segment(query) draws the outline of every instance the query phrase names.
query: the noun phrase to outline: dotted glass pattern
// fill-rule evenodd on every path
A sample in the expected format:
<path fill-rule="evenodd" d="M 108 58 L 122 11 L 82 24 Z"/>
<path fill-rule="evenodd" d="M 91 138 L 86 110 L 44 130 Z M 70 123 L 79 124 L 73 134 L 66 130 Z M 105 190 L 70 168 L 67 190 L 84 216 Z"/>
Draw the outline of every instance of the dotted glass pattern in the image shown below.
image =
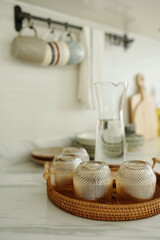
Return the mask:
<path fill-rule="evenodd" d="M 74 173 L 79 165 L 82 161 L 81 158 L 73 154 L 63 154 L 56 156 L 52 163 L 51 162 L 50 170 L 51 174 L 55 177 L 55 186 L 57 187 L 61 187 L 69 185 L 73 185 L 73 177 Z"/>
<path fill-rule="evenodd" d="M 135 198 L 135 200 L 147 200 L 152 198 L 154 194 L 156 185 L 156 176 L 151 167 L 150 164 L 144 161 L 127 161 L 123 163 L 122 163 L 118 171 L 116 178 L 117 193 L 119 198 L 124 199 Z"/>
<path fill-rule="evenodd" d="M 77 169 L 74 175 L 73 181 L 75 194 L 78 198 L 83 199 L 90 200 L 94 200 L 98 199 L 103 198 L 110 200 L 112 195 L 112 185 L 113 183 L 112 174 L 107 164 L 102 162 L 82 162 Z"/>

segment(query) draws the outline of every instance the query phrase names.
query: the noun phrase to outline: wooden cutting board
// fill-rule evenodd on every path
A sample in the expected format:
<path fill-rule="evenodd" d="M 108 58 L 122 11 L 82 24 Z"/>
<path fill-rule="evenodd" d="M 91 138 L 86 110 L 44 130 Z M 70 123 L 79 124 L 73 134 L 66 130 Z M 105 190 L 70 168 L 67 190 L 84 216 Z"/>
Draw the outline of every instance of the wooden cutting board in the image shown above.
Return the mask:
<path fill-rule="evenodd" d="M 144 79 L 143 75 L 137 75 L 136 80 L 138 88 L 138 93 L 131 97 L 130 101 L 130 105 L 131 121 L 133 123 L 136 125 L 136 133 L 138 134 L 142 134 L 146 140 L 152 139 L 157 137 L 158 133 L 158 119 L 156 111 L 152 97 L 146 92 L 145 84 L 144 83 Z"/>

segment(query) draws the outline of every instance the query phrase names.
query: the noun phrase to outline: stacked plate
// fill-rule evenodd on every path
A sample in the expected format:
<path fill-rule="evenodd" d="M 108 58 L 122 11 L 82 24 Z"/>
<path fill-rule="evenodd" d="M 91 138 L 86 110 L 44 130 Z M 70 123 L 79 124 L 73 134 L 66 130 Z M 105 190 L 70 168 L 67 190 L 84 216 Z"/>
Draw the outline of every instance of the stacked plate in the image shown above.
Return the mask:
<path fill-rule="evenodd" d="M 125 132 L 126 136 L 129 136 L 135 134 L 135 124 L 129 123 L 125 125 Z"/>
<path fill-rule="evenodd" d="M 125 125 L 125 129 L 126 141 L 126 147 L 128 151 L 134 151 L 138 150 L 142 147 L 144 143 L 144 139 L 143 135 L 137 135 L 135 132 L 136 127 L 135 124 L 133 124 L 129 123 Z"/>
<path fill-rule="evenodd" d="M 95 144 L 96 134 L 92 132 L 85 132 L 87 133 L 82 133 L 77 135 L 75 139 L 73 141 L 73 145 L 78 147 L 82 147 L 86 149 L 89 155 L 91 160 L 95 159 L 94 158 L 95 152 Z"/>
<path fill-rule="evenodd" d="M 120 157 L 123 153 L 123 142 L 115 143 L 110 143 L 104 142 L 102 146 L 103 146 L 103 150 L 106 156 L 109 157 L 114 157 L 112 158 Z"/>
<path fill-rule="evenodd" d="M 118 125 L 117 127 L 110 129 L 104 129 L 103 131 L 103 135 L 101 137 L 101 142 L 103 150 L 104 154 L 105 152 L 106 157 L 111 157 L 115 158 L 120 157 L 123 153 L 123 137 L 121 131 L 121 129 Z"/>
<path fill-rule="evenodd" d="M 63 149 L 63 148 L 58 147 L 54 147 L 52 148 L 42 148 L 34 150 L 31 153 L 31 158 L 33 161 L 38 163 L 43 164 L 47 161 L 49 161 L 47 162 L 53 161 L 54 157 L 57 155 L 61 154 L 61 153 Z"/>
<path fill-rule="evenodd" d="M 121 135 L 117 135 L 111 138 L 108 134 L 104 134 L 104 136 L 101 143 L 105 154 L 108 157 L 116 158 L 122 156 L 124 150 L 123 145 L 123 140 Z M 93 160 L 95 155 L 95 150 L 96 134 L 93 132 L 85 132 L 77 135 L 75 139 L 73 141 L 73 145 L 78 147 L 82 147 L 86 149 L 89 155 L 91 160 Z M 125 128 L 126 138 L 125 137 L 126 143 L 126 147 L 128 151 L 134 151 L 138 150 L 142 147 L 144 143 L 144 139 L 142 135 L 137 135 L 135 132 L 135 125 L 133 124 L 127 124 Z"/>
<path fill-rule="evenodd" d="M 126 136 L 126 146 L 128 151 L 134 151 L 138 150 L 142 147 L 144 143 L 144 139 L 142 135 L 133 134 L 129 136 Z"/>

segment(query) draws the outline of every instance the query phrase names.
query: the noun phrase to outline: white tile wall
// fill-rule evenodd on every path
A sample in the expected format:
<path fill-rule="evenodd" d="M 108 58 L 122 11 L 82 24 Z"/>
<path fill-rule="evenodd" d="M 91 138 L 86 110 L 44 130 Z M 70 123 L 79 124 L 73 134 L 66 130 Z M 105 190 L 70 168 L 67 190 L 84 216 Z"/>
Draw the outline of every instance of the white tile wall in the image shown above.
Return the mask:
<path fill-rule="evenodd" d="M 146 87 L 148 92 L 154 97 L 155 105 L 160 107 L 160 41 L 145 37 L 131 34 L 135 41 L 126 52 L 123 48 L 112 46 L 106 41 L 105 58 L 105 71 L 104 75 L 106 80 L 111 81 L 109 80 L 120 81 L 128 81 L 129 85 L 127 95 L 127 100 L 133 94 L 137 91 L 136 83 L 135 79 L 135 75 L 139 73 L 143 73 L 146 81 Z M 128 110 L 128 101 L 126 101 L 125 112 L 125 121 L 129 121 Z"/>
<path fill-rule="evenodd" d="M 13 14 L 13 6 L 11 3 L 0 1 L 0 80 L 0 143 L 20 141 L 23 140 L 49 138 L 55 136 L 61 136 L 72 135 L 88 129 L 95 129 L 97 114 L 96 110 L 88 110 L 83 108 L 77 101 L 78 71 L 78 66 L 72 66 L 61 69 L 45 68 L 25 64 L 13 59 L 10 53 L 10 45 L 13 38 L 16 34 L 14 29 Z M 136 91 L 134 77 L 136 73 L 143 72 L 146 78 L 148 90 L 155 89 L 157 96 L 160 95 L 160 42 L 155 40 L 138 36 L 134 36 L 137 40 L 130 49 L 125 52 L 122 48 L 111 46 L 106 42 L 105 59 L 105 80 L 112 81 L 122 81 L 126 80 L 130 83 L 128 91 L 128 97 Z M 41 10 L 34 11 L 35 14 L 42 15 Z M 26 12 L 32 10 L 32 8 L 25 8 Z M 126 105 L 126 122 L 127 120 L 127 107 Z"/>

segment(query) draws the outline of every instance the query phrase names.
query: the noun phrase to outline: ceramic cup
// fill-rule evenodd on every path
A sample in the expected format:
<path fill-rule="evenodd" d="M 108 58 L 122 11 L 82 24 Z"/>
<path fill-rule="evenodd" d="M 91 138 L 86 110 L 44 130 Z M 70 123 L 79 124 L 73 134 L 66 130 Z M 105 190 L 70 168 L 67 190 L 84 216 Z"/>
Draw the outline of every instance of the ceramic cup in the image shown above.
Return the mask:
<path fill-rule="evenodd" d="M 68 63 L 70 56 L 70 51 L 68 45 L 63 41 L 52 41 L 54 42 L 50 42 L 51 47 L 52 46 L 54 54 L 54 60 L 51 65 L 58 67 L 62 67 L 66 65 Z"/>
<path fill-rule="evenodd" d="M 14 58 L 25 61 L 33 63 L 40 64 L 45 65 L 43 66 L 49 65 L 52 59 L 52 51 L 50 46 L 43 40 L 38 37 L 36 29 L 32 27 L 31 29 L 34 31 L 35 36 L 22 36 L 21 33 L 23 31 L 20 31 L 20 34 L 12 40 L 11 51 Z"/>
<path fill-rule="evenodd" d="M 52 64 L 54 60 L 55 55 L 54 50 L 51 44 L 50 43 L 46 43 L 46 47 L 45 54 L 43 61 L 41 64 L 43 66 L 48 66 Z"/>
<path fill-rule="evenodd" d="M 66 55 L 64 47 L 62 43 L 62 41 L 57 41 L 57 43 L 59 50 L 59 60 L 57 66 L 60 67 L 65 66 L 65 61 Z"/>
<path fill-rule="evenodd" d="M 62 66 L 64 66 L 68 64 L 70 57 L 70 50 L 68 46 L 64 41 L 60 41 L 61 43 L 63 54 L 63 59 Z"/>
<path fill-rule="evenodd" d="M 51 64 L 52 66 L 56 66 L 58 64 L 60 56 L 59 49 L 59 45 L 58 47 L 57 42 L 53 41 L 51 42 L 50 43 L 51 47 L 52 46 L 54 53 L 54 59 L 52 63 Z"/>
<path fill-rule="evenodd" d="M 65 41 L 67 44 L 69 48 L 70 53 L 70 57 L 67 65 L 70 65 L 79 63 L 84 60 L 85 55 L 85 51 L 84 47 L 81 43 L 76 41 L 74 36 L 73 34 L 68 32 L 64 32 L 60 38 L 60 40 Z"/>

